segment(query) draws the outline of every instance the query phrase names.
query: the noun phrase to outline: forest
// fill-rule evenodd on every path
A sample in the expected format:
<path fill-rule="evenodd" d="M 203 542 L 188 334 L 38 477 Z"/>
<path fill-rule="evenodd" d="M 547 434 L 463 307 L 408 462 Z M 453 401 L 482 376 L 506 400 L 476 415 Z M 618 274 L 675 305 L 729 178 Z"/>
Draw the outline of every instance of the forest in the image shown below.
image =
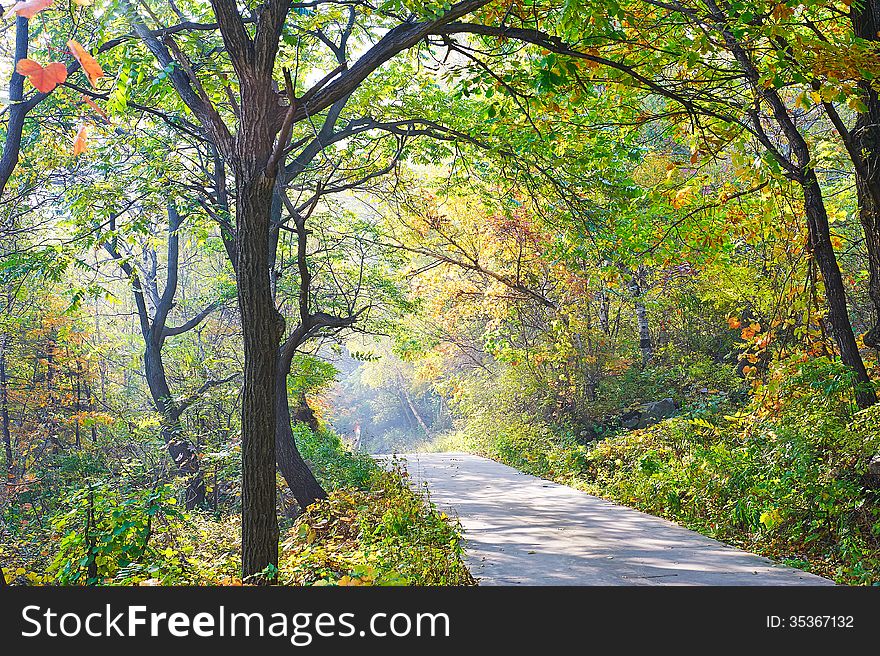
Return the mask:
<path fill-rule="evenodd" d="M 713 538 L 850 586 L 880 582 L 880 0 L 25 0 L 4 6 L 0 40 L 2 91 L 0 182 L 0 415 L 4 480 L 0 488 L 0 585 L 472 585 L 461 523 L 412 482 L 402 452 L 469 452 L 675 522 Z"/>

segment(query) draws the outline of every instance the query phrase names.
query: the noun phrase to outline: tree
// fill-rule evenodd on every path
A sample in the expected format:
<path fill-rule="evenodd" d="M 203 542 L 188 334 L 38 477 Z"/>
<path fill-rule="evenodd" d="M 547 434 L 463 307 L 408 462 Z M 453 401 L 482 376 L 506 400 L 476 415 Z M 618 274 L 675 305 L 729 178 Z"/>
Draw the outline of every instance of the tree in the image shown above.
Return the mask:
<path fill-rule="evenodd" d="M 450 22 L 443 29 L 444 35 L 476 34 L 531 43 L 558 55 L 584 62 L 588 69 L 574 74 L 574 82 L 604 74 L 613 83 L 633 87 L 677 105 L 689 120 L 695 145 L 694 161 L 738 140 L 737 134 L 745 133 L 759 145 L 773 177 L 787 179 L 800 187 L 805 221 L 809 233 L 808 248 L 823 278 L 828 322 L 843 363 L 854 371 L 856 403 L 864 409 L 877 401 L 848 316 L 846 291 L 832 242 L 826 206 L 812 151 L 793 109 L 786 102 L 776 75 L 756 55 L 760 48 L 776 53 L 775 32 L 746 9 L 723 8 L 713 1 L 688 3 L 670 3 L 638 0 L 630 6 L 619 6 L 612 20 L 597 7 L 588 12 L 595 20 L 588 32 L 573 27 L 582 24 L 567 12 L 555 24 L 555 34 L 536 26 L 531 16 L 513 14 L 504 18 L 501 25 L 479 25 Z M 697 57 L 693 44 L 696 39 L 706 54 Z M 617 18 L 626 18 L 626 26 L 618 27 Z M 684 32 L 694 29 L 693 38 Z M 746 45 L 747 36 L 754 40 Z"/>
<path fill-rule="evenodd" d="M 102 244 L 131 284 L 144 344 L 143 358 L 146 381 L 156 409 L 162 417 L 161 436 L 178 470 L 188 480 L 185 499 L 188 510 L 205 503 L 205 485 L 196 448 L 185 435 L 180 419 L 184 411 L 198 400 L 199 396 L 212 387 L 226 383 L 235 378 L 237 373 L 222 379 L 205 381 L 196 392 L 180 400 L 176 399 L 170 388 L 165 371 L 162 350 L 166 338 L 186 333 L 199 325 L 219 306 L 217 302 L 209 304 L 188 320 L 177 326 L 168 326 L 169 313 L 174 306 L 179 274 L 180 238 L 184 221 L 173 199 L 167 202 L 167 269 L 164 289 L 159 289 L 156 252 L 148 247 L 142 260 L 149 266 L 148 270 L 132 264 L 132 254 L 124 252 L 117 236 L 112 237 Z M 113 216 L 108 227 L 112 234 L 116 231 L 118 216 Z M 145 208 L 128 208 L 133 210 Z"/>
<path fill-rule="evenodd" d="M 464 0 L 432 20 L 405 20 L 390 29 L 353 64 L 337 67 L 298 98 L 288 72 L 284 97 L 275 92 L 274 76 L 281 34 L 293 3 L 289 0 L 270 0 L 255 11 L 253 37 L 234 2 L 227 0 L 212 0 L 211 4 L 225 48 L 237 80 L 238 98 L 235 102 L 235 130 L 229 128 L 169 31 L 161 39 L 148 29 L 134 5 L 126 4 L 132 27 L 163 68 L 170 69 L 169 79 L 233 172 L 236 194 L 236 269 L 245 358 L 242 400 L 242 514 L 242 565 L 244 577 L 256 575 L 277 562 L 278 531 L 274 513 L 275 503 L 274 469 L 277 406 L 275 394 L 278 366 L 278 348 L 285 322 L 273 304 L 269 275 L 269 241 L 271 206 L 276 180 L 287 156 L 292 125 L 312 117 L 348 95 L 377 68 L 445 24 L 482 6 L 488 0 Z"/>

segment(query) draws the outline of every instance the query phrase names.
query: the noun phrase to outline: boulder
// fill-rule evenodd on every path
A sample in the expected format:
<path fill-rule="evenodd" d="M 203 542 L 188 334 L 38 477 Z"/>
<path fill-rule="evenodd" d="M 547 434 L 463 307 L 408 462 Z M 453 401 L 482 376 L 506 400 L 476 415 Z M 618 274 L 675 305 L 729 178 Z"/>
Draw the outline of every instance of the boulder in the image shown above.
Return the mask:
<path fill-rule="evenodd" d="M 880 455 L 875 455 L 870 459 L 868 466 L 868 475 L 873 481 L 880 482 Z"/>
<path fill-rule="evenodd" d="M 673 416 L 677 409 L 674 400 L 669 397 L 661 400 L 644 404 L 635 409 L 629 411 L 621 416 L 621 425 L 626 428 L 633 429 L 645 428 L 657 423 L 663 419 Z"/>

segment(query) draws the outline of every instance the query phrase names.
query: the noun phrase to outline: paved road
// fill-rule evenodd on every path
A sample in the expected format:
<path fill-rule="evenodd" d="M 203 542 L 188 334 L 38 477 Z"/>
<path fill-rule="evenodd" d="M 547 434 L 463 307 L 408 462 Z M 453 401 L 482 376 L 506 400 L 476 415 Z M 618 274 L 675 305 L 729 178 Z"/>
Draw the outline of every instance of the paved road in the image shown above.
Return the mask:
<path fill-rule="evenodd" d="M 468 564 L 481 585 L 832 585 L 830 580 L 776 564 L 765 558 L 724 545 L 678 525 L 521 472 L 493 461 L 463 453 L 433 454 L 405 454 L 410 474 L 415 484 L 427 483 L 437 507 L 459 517 L 466 532 Z"/>

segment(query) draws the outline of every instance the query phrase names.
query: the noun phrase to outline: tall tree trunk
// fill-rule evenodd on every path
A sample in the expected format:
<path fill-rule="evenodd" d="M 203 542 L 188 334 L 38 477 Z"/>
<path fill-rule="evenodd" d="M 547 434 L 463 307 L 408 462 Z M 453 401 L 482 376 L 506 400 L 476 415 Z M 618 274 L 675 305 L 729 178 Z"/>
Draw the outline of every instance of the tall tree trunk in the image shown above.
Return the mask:
<path fill-rule="evenodd" d="M 602 331 L 605 335 L 610 335 L 611 332 L 609 316 L 609 298 L 607 290 L 603 289 L 598 293 L 599 307 L 598 311 L 600 327 Z"/>
<path fill-rule="evenodd" d="M 874 309 L 874 325 L 865 333 L 864 344 L 880 350 L 880 98 L 871 81 L 863 80 L 859 82 L 860 97 L 868 111 L 858 114 L 851 136 L 852 144 L 851 156 L 854 160 L 859 218 L 863 228 L 868 259 L 869 281 L 868 294 Z M 880 3 L 875 0 L 861 0 L 850 5 L 850 18 L 855 36 L 875 43 L 880 42 Z"/>
<path fill-rule="evenodd" d="M 148 386 L 155 405 L 162 419 L 160 434 L 180 474 L 186 477 L 187 483 L 185 498 L 185 504 L 188 509 L 204 504 L 206 489 L 197 451 L 184 435 L 180 419 L 180 412 L 175 403 L 168 384 L 161 353 L 161 346 L 148 339 L 144 354 L 145 374 Z"/>
<path fill-rule="evenodd" d="M 15 66 L 20 59 L 27 58 L 29 42 L 28 26 L 28 19 L 18 16 L 16 20 L 15 49 L 13 60 L 13 70 L 9 87 L 9 99 L 10 103 L 8 110 L 9 117 L 6 129 L 6 139 L 4 144 L 2 158 L 0 158 L 0 197 L 2 197 L 7 183 L 19 161 L 22 133 L 25 117 L 27 112 L 23 103 L 24 77 L 15 72 Z"/>
<path fill-rule="evenodd" d="M 875 203 L 873 195 L 869 192 L 868 187 L 874 186 L 880 196 L 880 156 L 872 163 L 876 167 L 876 174 L 872 174 L 873 180 L 867 180 L 856 174 L 856 184 L 859 207 L 858 214 L 863 228 L 868 259 L 869 282 L 868 291 L 869 297 L 874 309 L 874 325 L 869 328 L 864 337 L 864 344 L 876 349 L 880 349 L 880 207 Z M 876 119 L 880 122 L 880 110 Z"/>
<path fill-rule="evenodd" d="M 635 306 L 639 337 L 639 345 L 642 356 L 642 367 L 647 366 L 653 356 L 653 342 L 650 334 L 650 330 L 646 308 L 640 297 L 636 297 Z"/>
<path fill-rule="evenodd" d="M 723 28 L 722 33 L 731 52 L 741 67 L 758 100 L 767 103 L 774 121 L 784 135 L 793 157 L 782 164 L 802 188 L 809 235 L 808 247 L 822 275 L 825 286 L 829 323 L 843 363 L 852 369 L 855 375 L 854 393 L 857 405 L 863 409 L 876 403 L 876 397 L 858 348 L 848 314 L 846 294 L 830 235 L 827 213 L 809 145 L 790 114 L 787 106 L 775 88 L 763 85 L 750 53 L 729 29 Z M 714 0 L 706 0 L 707 5 L 722 25 L 727 20 Z M 756 111 L 750 114 L 758 134 L 766 135 Z M 779 157 L 783 156 L 765 136 L 761 140 Z"/>
<path fill-rule="evenodd" d="M 808 221 L 809 233 L 809 248 L 823 277 L 828 309 L 828 319 L 834 339 L 840 352 L 842 362 L 853 370 L 856 379 L 855 396 L 858 407 L 865 408 L 875 404 L 877 399 L 858 348 L 849 318 L 846 299 L 846 292 L 831 240 L 827 215 L 818 178 L 812 169 L 808 169 L 804 175 L 803 189 L 805 213 Z"/>
<path fill-rule="evenodd" d="M 75 398 L 74 399 L 74 411 L 76 418 L 74 425 L 75 437 L 75 445 L 78 450 L 81 446 L 81 419 L 80 415 L 81 407 L 81 399 L 82 387 L 81 382 L 82 372 L 81 363 L 77 357 L 77 365 L 76 374 L 72 386 L 74 389 Z"/>
<path fill-rule="evenodd" d="M 43 409 L 43 421 L 49 430 L 49 440 L 51 444 L 51 453 L 56 454 L 60 453 L 62 449 L 62 445 L 59 434 L 60 428 L 52 412 L 55 406 L 54 384 L 55 364 L 55 351 L 56 347 L 55 334 L 53 331 L 49 336 L 45 355 L 46 367 L 46 403 Z"/>
<path fill-rule="evenodd" d="M 399 390 L 409 409 L 413 417 L 426 436 L 430 435 L 430 432 L 428 428 L 412 400 L 402 375 L 398 374 Z"/>
<path fill-rule="evenodd" d="M 236 171 L 237 203 L 237 292 L 241 316 L 244 353 L 244 375 L 242 397 L 242 576 L 247 577 L 260 573 L 269 566 L 277 566 L 279 534 L 276 515 L 276 494 L 275 471 L 276 455 L 278 350 L 285 322 L 275 307 L 270 286 L 268 248 L 270 214 L 274 179 L 266 175 L 264 167 L 269 154 L 265 151 L 261 166 Z M 240 162 L 253 162 L 255 156 L 259 159 L 260 143 L 271 150 L 272 136 L 254 135 L 251 152 L 238 152 Z M 242 97 L 242 107 L 268 107 L 268 99 L 257 100 Z M 241 121 L 242 128 L 257 131 L 254 121 L 266 121 L 266 116 Z M 240 151 L 248 149 L 248 134 L 239 134 L 237 145 Z"/>

